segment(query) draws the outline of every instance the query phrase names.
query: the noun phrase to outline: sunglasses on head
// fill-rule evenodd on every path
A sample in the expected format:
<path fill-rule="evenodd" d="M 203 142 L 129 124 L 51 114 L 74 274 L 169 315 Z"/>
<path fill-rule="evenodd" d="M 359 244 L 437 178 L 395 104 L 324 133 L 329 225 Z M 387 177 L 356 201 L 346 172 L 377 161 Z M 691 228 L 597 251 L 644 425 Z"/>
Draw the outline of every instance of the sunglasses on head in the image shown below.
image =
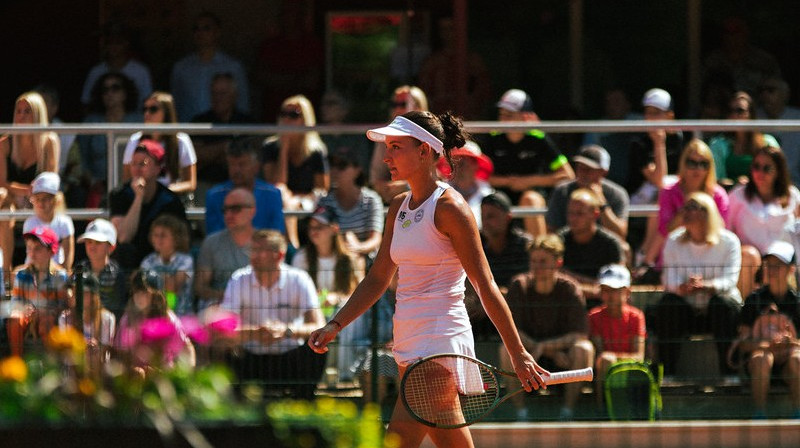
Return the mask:
<path fill-rule="evenodd" d="M 700 160 L 692 159 L 688 158 L 690 159 L 686 159 L 686 167 L 690 169 L 709 169 L 710 167 L 710 162 L 706 160 Z"/>
<path fill-rule="evenodd" d="M 751 163 L 751 170 L 754 172 L 762 172 L 766 174 L 770 174 L 774 172 L 775 172 L 776 168 L 774 165 L 766 164 Z"/>
<path fill-rule="evenodd" d="M 298 110 L 281 110 L 279 114 L 280 116 L 281 117 L 295 119 L 299 118 L 302 116 L 302 112 Z"/>
<path fill-rule="evenodd" d="M 252 206 L 251 205 L 243 204 L 233 204 L 229 205 L 226 205 L 222 207 L 223 214 L 229 212 L 236 214 L 237 214 L 246 208 L 252 208 Z"/>
<path fill-rule="evenodd" d="M 160 107 L 155 105 L 150 105 L 152 106 L 146 106 L 143 108 L 143 112 L 146 113 L 154 114 L 160 111 L 161 109 Z"/>

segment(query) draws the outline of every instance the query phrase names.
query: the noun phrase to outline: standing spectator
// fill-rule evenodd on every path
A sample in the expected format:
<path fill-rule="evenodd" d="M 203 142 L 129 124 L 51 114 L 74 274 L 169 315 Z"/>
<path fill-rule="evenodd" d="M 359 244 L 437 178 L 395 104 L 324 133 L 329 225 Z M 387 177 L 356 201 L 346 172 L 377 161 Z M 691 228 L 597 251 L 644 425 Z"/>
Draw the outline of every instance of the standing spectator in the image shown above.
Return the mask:
<path fill-rule="evenodd" d="M 510 199 L 502 192 L 495 192 L 484 197 L 481 203 L 482 227 L 480 234 L 482 246 L 490 266 L 491 272 L 502 293 L 506 293 L 511 280 L 515 275 L 527 271 L 529 266 L 528 247 L 532 240 L 531 236 L 512 224 L 511 205 Z"/>
<path fill-rule="evenodd" d="M 627 235 L 629 200 L 628 194 L 622 187 L 606 178 L 609 171 L 611 158 L 605 148 L 597 145 L 586 145 L 581 148 L 578 155 L 573 158 L 576 175 L 575 179 L 561 183 L 553 190 L 547 204 L 547 212 L 545 216 L 548 231 L 555 232 L 567 224 L 567 207 L 571 193 L 579 188 L 585 188 L 594 192 L 601 203 L 601 212 L 598 223 L 624 241 Z"/>
<path fill-rule="evenodd" d="M 106 25 L 103 30 L 100 41 L 100 47 L 102 61 L 91 68 L 85 80 L 81 96 L 81 102 L 88 107 L 92 101 L 92 89 L 98 79 L 109 72 L 120 73 L 130 79 L 134 84 L 140 98 L 146 97 L 153 91 L 150 71 L 147 66 L 133 57 L 131 49 L 130 32 L 122 23 L 113 22 Z"/>
<path fill-rule="evenodd" d="M 228 180 L 226 161 L 226 150 L 234 139 L 235 135 L 200 135 L 194 137 L 193 141 L 197 150 L 197 167 L 198 189 L 196 198 L 201 201 L 205 201 L 205 194 L 211 185 Z M 235 78 L 230 73 L 218 73 L 212 78 L 211 89 L 211 105 L 210 109 L 192 118 L 193 123 L 211 123 L 215 125 L 230 125 L 254 123 L 254 119 L 248 114 L 243 112 L 236 108 L 236 99 L 238 95 L 238 89 Z"/>
<path fill-rule="evenodd" d="M 114 314 L 118 322 L 121 317 L 127 303 L 127 272 L 123 271 L 117 262 L 110 257 L 117 244 L 117 233 L 112 223 L 104 219 L 99 218 L 90 222 L 87 226 L 84 233 L 77 239 L 77 243 L 84 243 L 87 258 L 76 263 L 76 270 L 93 275 L 98 280 L 100 299 L 103 306 Z"/>
<path fill-rule="evenodd" d="M 481 205 L 483 198 L 495 191 L 487 181 L 494 171 L 493 163 L 481 150 L 477 144 L 469 139 L 463 147 L 454 149 L 451 153 L 453 157 L 453 168 L 443 159 L 438 160 L 437 167 L 439 173 L 443 178 L 448 179 L 448 183 L 463 196 L 472 210 L 480 231 L 482 225 L 481 216 Z"/>
<path fill-rule="evenodd" d="M 407 182 L 393 179 L 384 160 L 386 149 L 385 145 L 376 143 L 373 150 L 369 174 L 369 181 L 375 190 L 381 197 L 387 205 L 397 194 L 408 190 Z M 403 85 L 395 88 L 390 101 L 390 107 L 389 120 L 393 119 L 399 115 L 412 111 L 428 111 L 428 100 L 423 90 L 418 87 L 409 85 Z"/>
<path fill-rule="evenodd" d="M 60 150 L 57 135 L 51 132 L 40 133 L 5 135 L 0 136 L 0 203 L 3 209 L 14 207 L 18 209 L 30 208 L 31 184 L 38 174 L 46 171 L 55 172 L 58 168 Z M 16 99 L 14 110 L 13 124 L 23 124 L 47 126 L 48 116 L 44 99 L 37 92 L 26 92 Z M 12 265 L 14 246 L 13 234 L 14 220 L 0 222 L 0 246 L 2 250 L 3 266 L 6 270 L 4 277 L 6 279 Z"/>
<path fill-rule="evenodd" d="M 241 63 L 236 59 L 228 55 L 219 49 L 219 44 L 222 28 L 222 23 L 218 16 L 208 11 L 203 11 L 197 17 L 192 28 L 195 51 L 177 62 L 173 66 L 170 79 L 170 91 L 174 94 L 179 122 L 188 122 L 195 116 L 208 110 L 211 104 L 210 93 L 210 88 L 214 75 L 222 73 L 230 73 L 237 83 L 238 96 L 236 104 L 238 109 L 244 112 L 249 112 L 249 91 L 246 73 Z"/>
<path fill-rule="evenodd" d="M 191 138 L 186 133 L 180 132 L 164 135 L 158 132 L 150 132 L 146 134 L 140 131 L 131 135 L 125 148 L 122 161 L 123 165 L 122 182 L 128 181 L 131 177 L 131 162 L 133 154 L 141 139 L 149 139 L 161 143 L 165 150 L 165 169 L 159 181 L 175 193 L 183 196 L 192 197 L 197 185 L 197 156 Z M 144 120 L 145 126 L 152 124 L 176 124 L 177 120 L 174 101 L 172 95 L 166 92 L 156 91 L 146 98 L 144 102 Z"/>
<path fill-rule="evenodd" d="M 564 241 L 563 270 L 575 278 L 580 284 L 583 294 L 591 304 L 596 303 L 600 297 L 600 289 L 596 281 L 601 267 L 610 264 L 625 264 L 623 243 L 612 233 L 597 224 L 601 211 L 601 202 L 592 190 L 581 188 L 572 192 L 567 207 L 567 226 L 561 229 L 558 234 Z"/>
<path fill-rule="evenodd" d="M 759 88 L 758 98 L 760 103 L 761 109 L 758 114 L 759 118 L 782 120 L 795 120 L 800 119 L 800 108 L 789 106 L 789 102 L 791 94 L 789 84 L 779 76 L 771 76 L 764 79 Z M 790 175 L 794 184 L 800 184 L 800 132 L 794 131 L 782 131 L 773 133 L 786 157 Z"/>
<path fill-rule="evenodd" d="M 117 230 L 119 243 L 114 255 L 124 269 L 133 269 L 138 267 L 144 257 L 154 251 L 148 237 L 151 224 L 160 214 L 171 214 L 186 221 L 185 209 L 179 197 L 158 181 L 163 165 L 165 150 L 161 144 L 152 140 L 146 139 L 140 141 L 133 154 L 131 166 L 132 179 L 111 192 L 109 198 L 111 221 Z"/>
<path fill-rule="evenodd" d="M 266 389 L 291 389 L 291 398 L 311 400 L 322 375 L 326 357 L 317 355 L 304 343 L 314 330 L 324 325 L 325 321 L 320 309 L 315 286 L 309 275 L 305 271 L 286 265 L 283 261 L 288 247 L 284 236 L 274 230 L 258 230 L 253 234 L 249 265 L 233 273 L 225 289 L 220 307 L 239 314 L 241 325 L 238 329 L 237 339 L 244 349 L 243 356 L 231 359 L 236 376 L 243 381 L 260 381 Z"/>
<path fill-rule="evenodd" d="M 785 228 L 794 224 L 800 211 L 800 191 L 791 183 L 785 158 L 780 148 L 766 146 L 756 151 L 751 166 L 749 180 L 745 185 L 740 185 L 733 189 L 730 195 L 730 202 L 728 228 L 739 237 L 742 247 L 742 268 L 738 284 L 739 289 L 743 296 L 747 296 L 756 286 L 756 273 L 761 265 L 761 254 L 765 254 L 768 248 L 773 242 L 783 238 Z"/>
<path fill-rule="evenodd" d="M 739 329 L 738 352 L 746 358 L 747 371 L 751 380 L 751 390 L 754 406 L 754 418 L 766 418 L 767 399 L 773 374 L 777 369 L 781 373 L 775 377 L 780 377 L 788 384 L 794 418 L 800 418 L 800 341 L 796 332 L 800 325 L 800 300 L 795 289 L 790 286 L 790 279 L 794 278 L 795 268 L 794 264 L 795 252 L 791 244 L 781 241 L 776 241 L 770 246 L 765 255 L 763 264 L 765 285 L 751 293 L 745 301 L 742 309 Z"/>
<path fill-rule="evenodd" d="M 113 124 L 118 123 L 135 123 L 140 121 L 140 115 L 136 112 L 140 98 L 136 88 L 132 81 L 124 75 L 114 72 L 110 72 L 100 76 L 91 91 L 91 100 L 89 106 L 89 113 L 83 121 L 88 124 L 97 123 Z M 108 156 L 107 137 L 103 134 L 84 134 L 77 137 L 80 157 L 81 183 L 77 191 L 71 192 L 74 202 L 70 207 L 99 207 L 102 197 L 106 194 L 108 171 Z"/>
<path fill-rule="evenodd" d="M 591 338 L 597 355 L 595 361 L 595 393 L 599 404 L 603 401 L 603 384 L 606 373 L 613 364 L 622 360 L 632 360 L 643 361 L 645 352 L 646 325 L 644 313 L 629 303 L 631 292 L 631 276 L 626 266 L 618 264 L 611 264 L 601 268 L 598 277 L 602 305 L 591 310 L 588 316 Z"/>
<path fill-rule="evenodd" d="M 155 219 L 150 227 L 149 240 L 154 248 L 154 252 L 145 257 L 139 266 L 143 270 L 155 272 L 162 277 L 163 289 L 169 308 L 179 315 L 194 314 L 194 299 L 192 293 L 192 287 L 194 272 L 193 258 L 189 253 L 190 236 L 186 222 L 172 215 L 164 214 Z"/>
<path fill-rule="evenodd" d="M 535 359 L 540 359 L 544 368 L 555 370 L 579 369 L 593 366 L 594 349 L 588 338 L 589 329 L 585 304 L 578 285 L 571 279 L 558 271 L 563 262 L 564 247 L 560 238 L 552 234 L 537 236 L 529 248 L 530 270 L 514 278 L 509 289 L 507 300 L 524 346 Z M 580 382 L 565 385 L 564 404 L 560 412 L 561 420 L 572 420 L 581 386 Z M 523 405 L 524 395 L 517 395 L 514 399 L 517 405 L 517 416 L 519 420 L 528 420 L 527 410 Z M 501 366 L 507 369 L 511 366 L 508 355 L 501 348 L 500 352 Z"/>
<path fill-rule="evenodd" d="M 688 195 L 686 202 L 682 207 L 682 226 L 670 234 L 665 244 L 663 258 L 664 267 L 663 281 L 666 292 L 654 308 L 654 329 L 658 339 L 658 358 L 664 364 L 665 374 L 674 374 L 679 357 L 681 342 L 690 334 L 701 332 L 712 332 L 717 342 L 721 372 L 729 371 L 725 361 L 728 348 L 736 333 L 736 324 L 742 304 L 742 298 L 736 286 L 741 266 L 741 251 L 739 239 L 731 232 L 724 228 L 724 222 L 713 199 L 705 192 L 697 191 Z"/>
<path fill-rule="evenodd" d="M 750 173 L 751 163 L 756 152 L 766 146 L 779 147 L 778 143 L 772 135 L 750 130 L 739 130 L 713 138 L 709 142 L 709 146 L 714 157 L 717 181 L 724 186 L 730 187 L 738 183 L 743 183 L 743 179 Z M 750 95 L 745 92 L 739 91 L 732 96 L 728 105 L 728 118 L 734 120 L 750 120 L 755 119 L 755 105 Z"/>
<path fill-rule="evenodd" d="M 206 234 L 210 235 L 226 228 L 223 203 L 228 194 L 235 189 L 244 189 L 254 196 L 255 206 L 255 213 L 252 217 L 252 225 L 258 229 L 272 229 L 285 232 L 285 223 L 281 193 L 277 188 L 257 177 L 261 167 L 258 154 L 260 140 L 253 138 L 238 138 L 231 143 L 226 152 L 226 162 L 229 180 L 213 186 L 206 194 Z"/>
<path fill-rule="evenodd" d="M 513 202 L 521 206 L 545 208 L 546 204 L 545 199 L 551 189 L 560 181 L 574 179 L 574 173 L 566 158 L 546 134 L 538 130 L 533 129 L 528 131 L 518 131 L 490 134 L 480 145 L 485 154 L 491 159 L 495 167 L 494 174 L 488 179 L 491 185 L 507 194 Z M 532 100 L 526 92 L 518 89 L 512 89 L 504 93 L 497 105 L 499 122 L 526 122 L 535 123 L 539 121 L 539 117 L 533 110 Z M 534 236 L 547 232 L 543 215 L 524 218 L 526 232 Z"/>
<path fill-rule="evenodd" d="M 341 146 L 329 154 L 331 173 L 332 187 L 328 194 L 319 199 L 319 205 L 330 209 L 337 215 L 339 232 L 345 237 L 345 243 L 349 251 L 368 258 L 373 256 L 381 244 L 383 231 L 384 215 L 383 205 L 381 199 L 376 192 L 365 186 L 365 173 L 358 163 L 354 148 Z"/>
<path fill-rule="evenodd" d="M 26 219 L 23 225 L 23 233 L 26 233 L 39 226 L 46 226 L 54 230 L 59 240 L 59 250 L 53 257 L 55 262 L 71 273 L 75 251 L 75 232 L 72 218 L 67 215 L 63 195 L 59 190 L 60 186 L 60 179 L 57 173 L 43 172 L 36 177 L 32 183 L 32 189 L 31 202 L 33 206 L 34 215 Z"/>
<path fill-rule="evenodd" d="M 369 174 L 373 148 L 368 139 L 359 134 L 342 134 L 326 133 L 320 136 L 328 149 L 329 154 L 334 154 L 340 149 L 352 155 L 361 169 L 365 182 Z M 346 124 L 351 105 L 349 99 L 339 91 L 329 90 L 323 95 L 320 108 L 320 123 L 327 125 L 341 125 Z"/>
<path fill-rule="evenodd" d="M 198 255 L 195 272 L 194 291 L 198 298 L 198 311 L 220 303 L 228 281 L 233 272 L 247 265 L 250 255 L 251 238 L 255 230 L 253 223 L 254 216 L 258 213 L 258 203 L 250 190 L 243 188 L 235 188 L 227 193 L 224 199 L 224 203 L 220 208 L 224 217 L 224 228 L 208 235 L 203 241 Z"/>

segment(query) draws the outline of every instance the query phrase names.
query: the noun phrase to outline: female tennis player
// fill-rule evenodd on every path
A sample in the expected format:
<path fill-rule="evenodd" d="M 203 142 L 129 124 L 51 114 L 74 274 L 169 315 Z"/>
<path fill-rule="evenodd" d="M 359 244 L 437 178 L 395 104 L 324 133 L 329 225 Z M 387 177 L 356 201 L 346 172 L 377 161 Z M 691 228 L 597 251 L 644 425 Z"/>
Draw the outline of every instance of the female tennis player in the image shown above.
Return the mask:
<path fill-rule="evenodd" d="M 464 303 L 465 275 L 469 278 L 481 298 L 483 306 L 498 330 L 511 358 L 514 370 L 527 392 L 545 385 L 541 374 L 548 374 L 523 347 L 508 307 L 490 272 L 489 266 L 481 247 L 477 225 L 471 210 L 462 196 L 444 183 L 437 182 L 435 165 L 439 157 L 445 157 L 452 167 L 451 150 L 463 146 L 467 137 L 460 120 L 449 113 L 436 115 L 429 112 L 413 111 L 397 117 L 387 126 L 367 131 L 368 139 L 386 144 L 385 161 L 394 180 L 406 180 L 411 190 L 395 196 L 389 207 L 384 237 L 374 264 L 345 305 L 324 327 L 314 331 L 309 339 L 310 348 L 322 354 L 339 331 L 371 307 L 386 289 L 395 273 L 399 268 L 396 310 L 394 320 L 394 354 L 401 378 L 410 364 L 425 356 L 441 353 L 456 353 L 474 356 L 473 336 Z M 399 435 L 402 447 L 418 447 L 427 433 L 438 447 L 474 446 L 468 428 L 450 429 L 431 428 L 413 420 L 398 398 L 387 432 Z M 456 387 L 452 387 L 452 400 L 457 400 Z M 446 404 L 451 397 L 441 397 L 441 402 Z"/>

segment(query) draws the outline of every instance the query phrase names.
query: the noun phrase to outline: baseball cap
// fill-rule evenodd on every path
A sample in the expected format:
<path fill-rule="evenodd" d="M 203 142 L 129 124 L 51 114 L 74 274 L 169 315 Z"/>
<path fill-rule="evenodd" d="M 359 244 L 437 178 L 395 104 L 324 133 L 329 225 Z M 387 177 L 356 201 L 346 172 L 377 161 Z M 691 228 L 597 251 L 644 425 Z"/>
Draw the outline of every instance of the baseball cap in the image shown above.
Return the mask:
<path fill-rule="evenodd" d="M 788 265 L 792 263 L 794 259 L 795 253 L 793 245 L 787 242 L 778 240 L 779 241 L 773 241 L 768 247 L 765 256 L 771 255 L 777 258 L 784 263 Z"/>
<path fill-rule="evenodd" d="M 136 147 L 134 152 L 145 152 L 153 158 L 158 164 L 162 163 L 165 154 L 165 150 L 163 146 L 158 142 L 154 140 L 150 139 L 141 139 Z"/>
<path fill-rule="evenodd" d="M 82 287 L 84 292 L 90 291 L 96 293 L 100 291 L 100 284 L 99 279 L 91 272 L 85 271 L 81 273 L 81 277 Z M 71 279 L 72 286 L 75 287 L 78 281 L 78 275 L 73 275 Z"/>
<path fill-rule="evenodd" d="M 604 148 L 598 145 L 585 145 L 580 148 L 578 155 L 573 157 L 573 162 L 578 162 L 595 169 L 600 169 L 608 171 L 610 167 L 610 155 Z"/>
<path fill-rule="evenodd" d="M 531 98 L 525 91 L 518 89 L 512 89 L 505 92 L 498 103 L 496 103 L 496 107 L 509 110 L 515 112 L 533 112 L 533 106 Z"/>
<path fill-rule="evenodd" d="M 483 153 L 477 143 L 473 141 L 467 141 L 463 147 L 451 150 L 451 156 L 455 159 L 462 157 L 467 157 L 476 160 L 478 164 L 476 175 L 478 179 L 486 181 L 490 177 L 494 170 L 493 164 L 490 158 Z M 437 169 L 446 179 L 452 175 L 450 167 L 445 158 L 440 158 L 437 163 Z"/>
<path fill-rule="evenodd" d="M 653 88 L 646 92 L 643 97 L 642 104 L 644 107 L 648 106 L 653 107 L 662 111 L 672 111 L 672 102 L 671 95 L 665 90 L 658 88 Z"/>
<path fill-rule="evenodd" d="M 50 250 L 54 256 L 58 252 L 59 242 L 57 235 L 49 226 L 38 226 L 23 235 L 23 238 L 28 239 L 35 239 Z"/>
<path fill-rule="evenodd" d="M 117 231 L 112 223 L 104 219 L 95 219 L 88 224 L 85 231 L 77 240 L 78 243 L 83 242 L 87 239 L 100 242 L 107 242 L 112 246 L 116 246 L 117 238 Z"/>
<path fill-rule="evenodd" d="M 58 193 L 60 188 L 60 177 L 57 173 L 51 172 L 42 172 L 32 181 L 32 194 L 43 193 L 48 193 L 54 195 Z"/>
<path fill-rule="evenodd" d="M 618 264 L 611 264 L 602 267 L 599 271 L 598 280 L 599 284 L 607 286 L 616 289 L 630 287 L 631 285 L 631 278 L 630 273 L 625 266 Z"/>
<path fill-rule="evenodd" d="M 481 202 L 481 205 L 492 205 L 498 207 L 506 212 L 510 212 L 512 207 L 512 203 L 508 196 L 504 193 L 499 190 L 484 197 Z"/>
<path fill-rule="evenodd" d="M 324 206 L 318 206 L 314 211 L 311 216 L 311 218 L 316 220 L 325 225 L 335 224 L 339 221 L 336 212 L 332 208 Z"/>

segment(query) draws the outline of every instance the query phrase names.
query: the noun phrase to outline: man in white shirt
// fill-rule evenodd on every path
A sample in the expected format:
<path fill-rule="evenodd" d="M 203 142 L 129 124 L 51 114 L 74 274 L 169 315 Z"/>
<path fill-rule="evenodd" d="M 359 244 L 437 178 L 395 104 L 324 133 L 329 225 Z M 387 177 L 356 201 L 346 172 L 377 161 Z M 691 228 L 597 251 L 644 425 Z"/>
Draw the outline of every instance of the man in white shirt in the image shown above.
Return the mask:
<path fill-rule="evenodd" d="M 273 230 L 259 230 L 252 235 L 250 265 L 235 271 L 226 287 L 221 307 L 239 314 L 240 324 L 237 330 L 237 342 L 245 349 L 242 357 L 231 359 L 233 369 L 242 381 L 255 380 L 263 382 L 264 389 L 277 389 L 289 392 L 292 398 L 313 399 L 316 386 L 321 379 L 326 357 L 314 353 L 305 343 L 311 332 L 325 324 L 314 283 L 305 271 L 284 264 L 287 244 L 282 234 Z"/>

